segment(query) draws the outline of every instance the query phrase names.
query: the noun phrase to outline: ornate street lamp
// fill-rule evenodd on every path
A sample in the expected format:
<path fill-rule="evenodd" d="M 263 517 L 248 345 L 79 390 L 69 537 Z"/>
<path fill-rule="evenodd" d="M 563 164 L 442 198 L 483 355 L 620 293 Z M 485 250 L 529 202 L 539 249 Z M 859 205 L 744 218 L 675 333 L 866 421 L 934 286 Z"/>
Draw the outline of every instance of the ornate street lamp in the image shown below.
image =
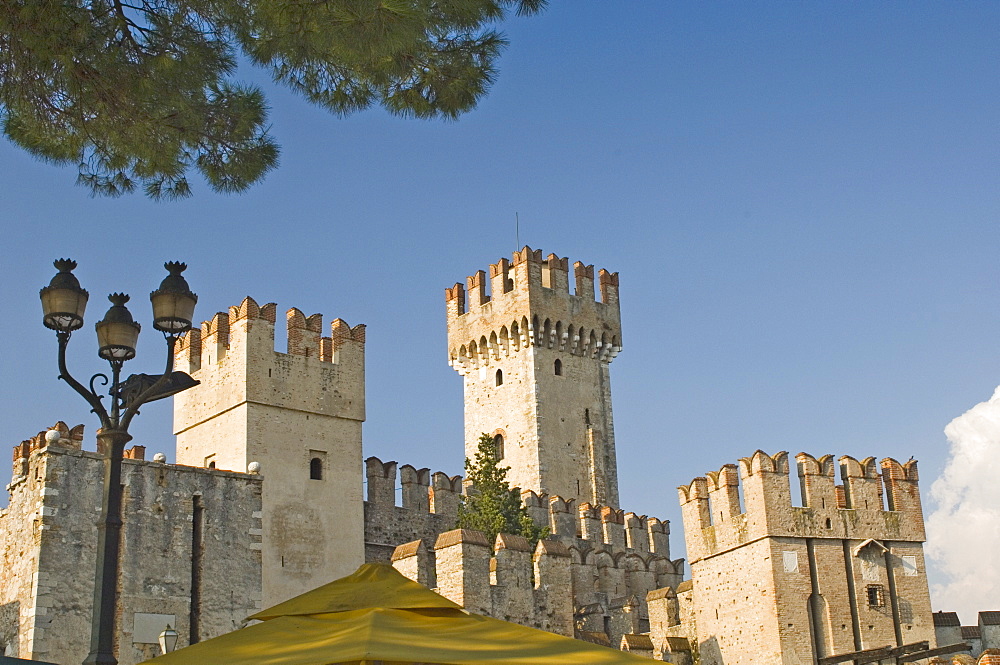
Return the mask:
<path fill-rule="evenodd" d="M 84 661 L 85 665 L 117 665 L 114 650 L 121 525 L 121 467 L 125 445 L 133 438 L 127 433 L 130 424 L 142 404 L 174 394 L 199 383 L 186 374 L 173 371 L 174 349 L 178 338 L 191 327 L 197 296 L 191 292 L 181 273 L 187 268 L 183 263 L 171 262 L 164 264 L 169 274 L 150 296 L 153 312 L 153 327 L 163 333 L 167 343 L 166 369 L 162 375 L 133 375 L 122 382 L 121 373 L 124 363 L 134 357 L 140 328 L 127 309 L 128 295 L 115 293 L 109 296 L 112 306 L 101 321 L 96 324 L 99 356 L 111 366 L 111 377 L 101 373 L 95 374 L 86 387 L 71 375 L 66 365 L 66 350 L 72 332 L 82 327 L 88 295 L 72 272 L 77 264 L 68 258 L 53 262 L 59 272 L 40 293 L 44 315 L 43 324 L 57 334 L 59 376 L 87 401 L 100 420 L 100 428 L 97 433 L 98 450 L 105 455 L 105 466 L 101 522 L 98 527 L 98 551 L 90 653 Z M 107 387 L 107 407 L 94 384 L 98 382 Z"/>
<path fill-rule="evenodd" d="M 176 645 L 179 636 L 176 630 L 175 630 L 168 624 L 165 629 L 159 634 L 158 639 L 162 654 L 165 655 L 173 651 Z"/>

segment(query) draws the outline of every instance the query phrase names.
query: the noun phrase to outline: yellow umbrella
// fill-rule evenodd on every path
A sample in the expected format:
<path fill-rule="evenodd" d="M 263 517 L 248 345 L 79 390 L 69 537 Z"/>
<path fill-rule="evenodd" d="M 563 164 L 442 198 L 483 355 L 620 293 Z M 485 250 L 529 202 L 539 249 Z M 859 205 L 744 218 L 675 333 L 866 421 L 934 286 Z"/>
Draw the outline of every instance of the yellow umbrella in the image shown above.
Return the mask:
<path fill-rule="evenodd" d="M 318 665 L 383 663 L 387 664 L 436 663 L 452 665 L 542 665 L 619 664 L 648 665 L 648 659 L 574 639 L 470 613 L 407 578 L 385 564 L 366 564 L 353 574 L 254 615 L 264 622 L 146 661 L 152 665 Z"/>
<path fill-rule="evenodd" d="M 369 608 L 419 609 L 438 608 L 461 610 L 461 606 L 431 591 L 417 582 L 405 577 L 388 564 L 363 564 L 354 574 L 339 579 L 253 615 L 249 618 L 263 621 L 282 616 L 323 614 Z"/>

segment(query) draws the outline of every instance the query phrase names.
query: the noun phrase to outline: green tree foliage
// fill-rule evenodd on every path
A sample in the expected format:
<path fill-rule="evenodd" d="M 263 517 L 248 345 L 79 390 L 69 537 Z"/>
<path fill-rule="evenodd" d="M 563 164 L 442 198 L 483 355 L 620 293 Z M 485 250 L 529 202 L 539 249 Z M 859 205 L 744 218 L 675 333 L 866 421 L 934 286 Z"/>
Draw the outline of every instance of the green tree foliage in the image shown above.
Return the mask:
<path fill-rule="evenodd" d="M 0 4 L 0 120 L 7 138 L 37 157 L 58 164 L 78 164 L 79 180 L 96 194 L 116 196 L 133 191 L 139 183 L 152 199 L 189 196 L 188 171 L 193 166 L 217 192 L 241 192 L 277 165 L 279 149 L 268 132 L 266 99 L 260 90 L 233 80 L 238 56 L 270 70 L 274 79 L 336 114 L 346 114 L 378 105 L 400 116 L 455 118 L 473 108 L 494 80 L 496 59 L 507 41 L 490 26 L 510 13 L 531 14 L 541 11 L 547 0 L 3 0 Z"/>
<path fill-rule="evenodd" d="M 549 529 L 539 527 L 529 515 L 521 500 L 519 489 L 511 488 L 506 478 L 509 467 L 500 467 L 493 438 L 484 432 L 480 437 L 474 460 L 465 459 L 466 479 L 473 484 L 467 496 L 463 496 L 458 512 L 457 528 L 471 529 L 483 532 L 491 546 L 499 533 L 524 536 L 534 545 L 549 534 Z"/>

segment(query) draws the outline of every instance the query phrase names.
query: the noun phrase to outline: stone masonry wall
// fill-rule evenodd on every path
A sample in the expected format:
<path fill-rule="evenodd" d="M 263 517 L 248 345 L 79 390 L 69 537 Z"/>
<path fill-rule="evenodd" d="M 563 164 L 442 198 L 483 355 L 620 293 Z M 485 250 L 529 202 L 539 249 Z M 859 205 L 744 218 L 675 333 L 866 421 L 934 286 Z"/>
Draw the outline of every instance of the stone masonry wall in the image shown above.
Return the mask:
<path fill-rule="evenodd" d="M 441 472 L 430 473 L 428 468 L 417 469 L 410 465 L 404 465 L 397 471 L 396 461 L 382 462 L 377 456 L 365 459 L 365 470 L 367 482 L 367 500 L 364 507 L 365 545 L 365 562 L 389 562 L 397 546 L 408 542 L 424 539 L 432 543 L 439 534 L 454 528 L 457 520 L 457 511 L 463 480 L 461 476 L 448 476 Z M 395 497 L 397 482 L 402 485 L 402 505 L 397 507 Z M 435 586 L 433 578 L 421 581 L 431 587 Z"/>
<path fill-rule="evenodd" d="M 649 615 L 649 635 L 654 651 L 654 657 L 679 665 L 690 665 L 693 660 L 692 645 L 697 644 L 696 620 L 693 612 L 692 593 L 692 585 L 690 579 L 675 587 L 668 587 L 655 590 L 646 595 Z"/>
<path fill-rule="evenodd" d="M 122 556 L 119 591 L 118 660 L 123 665 L 131 665 L 159 654 L 157 645 L 133 630 L 148 615 L 167 615 L 180 635 L 179 646 L 188 645 L 194 630 L 202 640 L 236 629 L 261 605 L 261 477 L 216 470 L 194 468 L 144 461 L 142 446 L 134 447 L 123 462 L 124 494 Z M 10 506 L 0 514 L 0 608 L 16 608 L 16 643 L 7 649 L 19 656 L 64 664 L 79 663 L 88 654 L 97 538 L 96 524 L 100 515 L 104 460 L 96 453 L 79 449 L 83 430 L 78 428 L 79 438 L 66 437 L 46 447 L 43 432 L 15 449 L 15 476 L 10 485 Z M 10 626 L 0 627 L 0 635 L 10 634 Z M 55 428 L 69 434 L 61 422 Z"/>
<path fill-rule="evenodd" d="M 843 485 L 836 485 L 833 456 L 818 458 L 802 453 L 796 456 L 802 507 L 793 506 L 787 453 L 769 456 L 759 450 L 753 456 L 697 479 L 679 490 L 692 575 L 694 612 L 701 662 L 706 665 L 760 662 L 795 663 L 890 644 L 899 645 L 935 639 L 922 546 L 924 535 L 915 461 L 901 464 L 891 459 L 881 460 L 881 473 L 873 457 L 860 461 L 844 455 L 839 461 Z"/>
<path fill-rule="evenodd" d="M 494 543 L 495 557 L 483 533 L 457 529 L 440 534 L 434 542 L 434 565 L 429 562 L 430 552 L 420 540 L 398 547 L 393 556 L 393 565 L 404 574 L 418 581 L 431 564 L 435 568 L 438 593 L 460 604 L 469 611 L 569 636 L 573 635 L 573 603 L 569 552 L 563 545 L 554 541 L 542 541 L 533 549 L 524 537 L 500 534 Z"/>
<path fill-rule="evenodd" d="M 263 584 L 265 604 L 274 604 L 353 572 L 364 560 L 364 514 L 362 490 L 362 423 L 365 417 L 365 325 L 350 326 L 339 318 L 330 323 L 330 337 L 324 337 L 322 315 L 306 316 L 295 307 L 286 311 L 287 352 L 275 351 L 276 304 L 259 305 L 249 296 L 239 305 L 219 314 L 186 335 L 177 351 L 177 366 L 202 383 L 174 397 L 174 418 L 178 463 L 243 471 L 256 461 L 266 479 L 263 491 Z"/>

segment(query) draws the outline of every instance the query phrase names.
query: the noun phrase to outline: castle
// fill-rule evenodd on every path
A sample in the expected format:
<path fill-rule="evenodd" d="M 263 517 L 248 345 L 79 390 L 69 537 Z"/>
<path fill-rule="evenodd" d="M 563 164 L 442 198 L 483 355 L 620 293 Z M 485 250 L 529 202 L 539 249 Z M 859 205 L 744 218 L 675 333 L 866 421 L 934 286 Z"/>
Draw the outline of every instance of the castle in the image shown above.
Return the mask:
<path fill-rule="evenodd" d="M 366 561 L 391 561 L 399 570 L 474 611 L 679 663 L 804 662 L 870 647 L 935 639 L 922 556 L 923 525 L 914 463 L 840 460 L 844 485 L 836 485 L 832 457 L 797 456 L 804 505 L 792 506 L 787 455 L 758 454 L 680 488 L 692 579 L 684 581 L 684 560 L 671 558 L 668 522 L 624 510 L 619 505 L 609 366 L 622 347 L 617 274 L 576 262 L 570 271 L 568 259 L 525 248 L 446 290 L 449 364 L 463 377 L 466 454 L 471 457 L 480 434 L 487 432 L 533 518 L 552 533 L 533 549 L 525 538 L 502 534 L 491 544 L 478 532 L 454 528 L 464 479 L 362 454 L 361 425 L 365 418 L 365 327 L 334 319 L 325 336 L 321 315 L 287 310 L 287 351 L 273 349 L 277 307 L 247 299 L 186 334 L 176 351 L 176 365 L 201 383 L 175 396 L 176 465 L 146 458 L 141 445 L 127 451 L 117 654 L 124 665 L 157 655 L 156 637 L 167 623 L 178 629 L 181 646 L 236 629 L 254 612 L 347 574 Z M 80 662 L 87 653 L 93 580 L 75 573 L 77 562 L 94 559 L 101 455 L 83 449 L 83 428 L 58 424 L 15 447 L 9 506 L 0 513 L 0 653 L 64 663 Z"/>

